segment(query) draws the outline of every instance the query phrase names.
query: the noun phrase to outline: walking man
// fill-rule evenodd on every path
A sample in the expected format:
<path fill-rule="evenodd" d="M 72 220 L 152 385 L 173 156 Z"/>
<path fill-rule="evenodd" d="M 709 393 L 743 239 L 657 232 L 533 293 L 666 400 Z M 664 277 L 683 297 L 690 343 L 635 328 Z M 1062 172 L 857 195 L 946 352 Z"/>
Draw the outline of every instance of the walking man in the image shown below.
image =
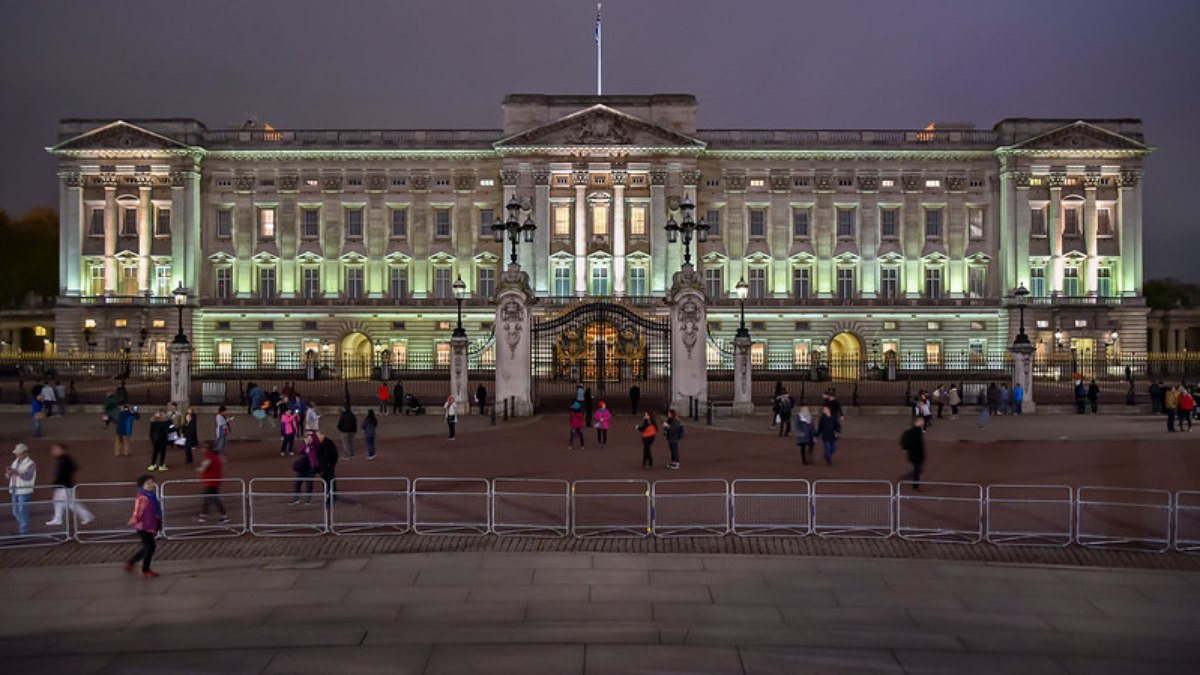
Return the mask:
<path fill-rule="evenodd" d="M 912 425 L 903 432 L 900 438 L 900 444 L 913 468 L 910 475 L 916 491 L 920 489 L 920 476 L 925 457 L 924 436 L 924 426 L 925 420 L 921 417 L 914 417 Z"/>
<path fill-rule="evenodd" d="M 337 425 L 337 429 L 341 434 L 343 442 L 343 449 L 346 459 L 352 459 L 354 455 L 354 442 L 358 427 L 357 418 L 349 406 L 346 406 L 340 416 Z"/>
<path fill-rule="evenodd" d="M 679 442 L 684 437 L 684 427 L 679 419 L 675 410 L 670 408 L 664 427 L 664 433 L 669 446 L 670 458 L 667 468 L 676 470 L 680 468 Z"/>
<path fill-rule="evenodd" d="M 832 458 L 837 449 L 837 444 L 841 430 L 841 420 L 833 411 L 827 403 L 823 408 L 817 427 L 817 434 L 822 440 L 825 461 L 827 465 L 832 465 Z"/>
<path fill-rule="evenodd" d="M 62 444 L 55 444 L 50 447 L 51 456 L 55 458 L 56 464 L 53 475 L 53 482 L 55 489 L 53 494 L 54 510 L 54 517 L 45 525 L 56 526 L 64 524 L 64 517 L 69 510 L 79 517 L 79 525 L 87 525 L 94 519 L 93 515 L 85 506 L 74 501 L 71 488 L 75 486 L 75 474 L 78 466 L 66 452 L 66 446 Z"/>
<path fill-rule="evenodd" d="M 640 388 L 636 383 L 629 389 L 629 397 L 631 405 L 631 414 L 636 415 L 639 411 L 639 405 L 641 393 Z"/>
<path fill-rule="evenodd" d="M 201 511 L 197 516 L 197 521 L 202 523 L 206 521 L 208 512 L 211 505 L 220 515 L 220 522 L 225 525 L 229 520 L 226 510 L 219 496 L 219 489 L 223 474 L 224 457 L 215 450 L 214 444 L 206 442 L 202 463 L 197 469 L 203 482 L 204 488 L 204 497 Z"/>
<path fill-rule="evenodd" d="M 14 448 L 12 452 L 15 458 L 11 465 L 6 469 L 6 477 L 9 482 L 9 491 L 11 495 L 13 514 L 18 526 L 18 535 L 28 534 L 30 513 L 30 503 L 36 479 L 36 464 L 29 456 L 29 446 L 19 442 Z"/>

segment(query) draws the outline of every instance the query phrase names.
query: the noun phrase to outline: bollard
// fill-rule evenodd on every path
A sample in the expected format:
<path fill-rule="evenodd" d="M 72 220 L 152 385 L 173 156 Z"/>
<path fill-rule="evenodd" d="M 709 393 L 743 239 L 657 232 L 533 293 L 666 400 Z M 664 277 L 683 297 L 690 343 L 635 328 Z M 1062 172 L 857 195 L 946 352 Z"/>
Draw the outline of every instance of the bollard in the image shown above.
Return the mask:
<path fill-rule="evenodd" d="M 706 424 L 711 427 L 713 423 L 713 410 L 714 406 L 712 401 L 707 401 L 706 420 Z"/>
<path fill-rule="evenodd" d="M 509 416 L 509 400 L 504 398 L 503 420 L 507 423 Z"/>
<path fill-rule="evenodd" d="M 492 426 L 496 426 L 496 406 L 494 400 L 491 406 L 490 422 Z"/>

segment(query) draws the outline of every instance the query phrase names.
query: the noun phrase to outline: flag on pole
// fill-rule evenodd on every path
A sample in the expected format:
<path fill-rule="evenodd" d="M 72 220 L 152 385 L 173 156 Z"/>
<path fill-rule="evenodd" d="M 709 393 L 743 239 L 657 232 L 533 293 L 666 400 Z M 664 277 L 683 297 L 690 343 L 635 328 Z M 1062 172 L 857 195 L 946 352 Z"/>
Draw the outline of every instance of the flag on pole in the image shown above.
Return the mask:
<path fill-rule="evenodd" d="M 601 24 L 602 20 L 601 11 L 602 2 L 597 2 L 597 13 L 595 27 L 595 41 L 598 46 L 601 40 Z"/>

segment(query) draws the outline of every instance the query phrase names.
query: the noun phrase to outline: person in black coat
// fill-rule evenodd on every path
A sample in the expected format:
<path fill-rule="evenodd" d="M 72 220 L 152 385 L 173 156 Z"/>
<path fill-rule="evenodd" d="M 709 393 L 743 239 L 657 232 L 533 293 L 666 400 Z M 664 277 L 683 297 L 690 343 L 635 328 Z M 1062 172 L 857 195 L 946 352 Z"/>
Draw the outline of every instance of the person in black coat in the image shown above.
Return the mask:
<path fill-rule="evenodd" d="M 352 459 L 354 456 L 354 446 L 355 438 L 358 428 L 358 424 L 356 416 L 350 407 L 346 406 L 340 415 L 337 425 L 337 429 L 341 434 L 343 442 L 343 450 L 346 454 L 346 459 Z"/>
<path fill-rule="evenodd" d="M 167 467 L 165 463 L 166 450 L 169 443 L 168 436 L 174 429 L 165 410 L 160 410 L 154 416 L 149 426 L 149 436 L 152 446 L 152 456 L 149 471 L 166 471 Z"/>
<path fill-rule="evenodd" d="M 476 403 L 478 406 L 480 416 L 484 415 L 487 401 L 487 391 L 483 384 L 479 384 L 475 392 Z"/>
<path fill-rule="evenodd" d="M 318 471 L 325 484 L 325 488 L 328 502 L 332 500 L 333 481 L 336 477 L 336 468 L 339 458 L 338 450 L 334 442 L 321 432 L 317 432 L 316 436 L 319 444 L 317 448 Z"/>
<path fill-rule="evenodd" d="M 924 419 L 920 417 L 914 417 L 912 425 L 900 435 L 900 444 L 913 468 L 911 479 L 914 484 L 914 489 L 920 490 L 919 484 L 922 467 L 925 459 L 924 432 Z"/>
<path fill-rule="evenodd" d="M 817 436 L 822 440 L 825 461 L 827 465 L 831 465 L 833 456 L 837 449 L 837 444 L 841 430 L 841 419 L 831 409 L 827 403 L 822 409 L 822 413 L 817 426 Z"/>
<path fill-rule="evenodd" d="M 1093 379 L 1090 384 L 1087 390 L 1086 397 L 1092 413 L 1097 415 L 1098 411 L 1098 400 L 1100 392 L 1100 389 L 1095 379 Z"/>

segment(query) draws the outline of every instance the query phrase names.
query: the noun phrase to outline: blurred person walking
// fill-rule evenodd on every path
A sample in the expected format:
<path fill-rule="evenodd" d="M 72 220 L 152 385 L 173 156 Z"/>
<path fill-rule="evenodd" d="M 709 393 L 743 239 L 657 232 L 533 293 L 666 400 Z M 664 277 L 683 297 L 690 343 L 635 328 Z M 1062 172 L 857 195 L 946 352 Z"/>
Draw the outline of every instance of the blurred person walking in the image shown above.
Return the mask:
<path fill-rule="evenodd" d="M 50 449 L 51 456 L 55 459 L 56 463 L 53 473 L 53 482 L 55 489 L 53 494 L 54 516 L 46 525 L 55 526 L 63 524 L 68 510 L 78 517 L 80 525 L 88 525 L 94 518 L 93 514 L 82 504 L 78 503 L 74 500 L 72 489 L 75 485 L 75 474 L 78 469 L 77 465 L 67 453 L 65 444 L 53 444 Z"/>

